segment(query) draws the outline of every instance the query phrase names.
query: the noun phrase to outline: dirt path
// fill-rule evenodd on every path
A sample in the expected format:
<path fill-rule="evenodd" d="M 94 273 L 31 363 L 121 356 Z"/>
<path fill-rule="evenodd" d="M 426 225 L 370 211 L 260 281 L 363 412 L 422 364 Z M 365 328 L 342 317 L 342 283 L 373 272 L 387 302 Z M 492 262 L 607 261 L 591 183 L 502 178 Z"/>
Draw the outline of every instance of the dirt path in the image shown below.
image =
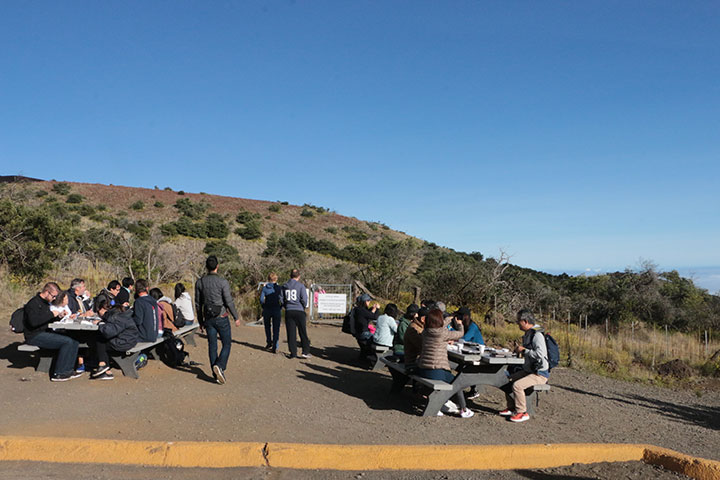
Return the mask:
<path fill-rule="evenodd" d="M 240 441 L 373 444 L 499 444 L 588 442 L 649 443 L 720 461 L 720 400 L 716 392 L 678 391 L 622 382 L 565 369 L 553 371 L 551 392 L 542 395 L 538 414 L 528 423 L 514 425 L 493 414 L 504 402 L 501 392 L 493 390 L 471 403 L 477 414 L 473 419 L 419 417 L 411 394 L 388 396 L 391 380 L 387 372 L 371 372 L 355 366 L 356 348 L 353 339 L 335 327 L 310 327 L 314 358 L 308 361 L 292 360 L 263 351 L 264 333 L 261 327 L 240 327 L 233 330 L 235 338 L 225 386 L 213 384 L 206 365 L 176 371 L 152 360 L 137 380 L 124 378 L 118 370 L 113 382 L 96 382 L 83 378 L 63 383 L 51 383 L 47 376 L 34 371 L 27 355 L 17 353 L 18 335 L 0 333 L 0 363 L 0 435 L 54 436 L 148 440 Z M 200 337 L 196 348 L 188 347 L 193 360 L 206 364 L 207 343 Z"/>

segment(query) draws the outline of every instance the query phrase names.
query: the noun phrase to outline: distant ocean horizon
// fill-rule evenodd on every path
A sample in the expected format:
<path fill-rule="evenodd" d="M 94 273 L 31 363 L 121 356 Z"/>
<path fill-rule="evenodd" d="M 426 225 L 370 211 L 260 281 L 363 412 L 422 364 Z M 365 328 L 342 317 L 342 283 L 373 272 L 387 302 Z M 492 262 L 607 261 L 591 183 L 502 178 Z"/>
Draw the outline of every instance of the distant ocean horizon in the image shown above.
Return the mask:
<path fill-rule="evenodd" d="M 667 267 L 659 266 L 658 271 L 662 272 L 676 270 L 683 277 L 692 279 L 693 283 L 698 287 L 705 289 L 712 294 L 720 295 L 720 266 L 692 267 Z M 623 268 L 610 269 L 606 268 L 587 268 L 585 269 L 538 269 L 550 274 L 557 275 L 565 273 L 570 276 L 589 275 L 598 275 L 626 270 Z"/>

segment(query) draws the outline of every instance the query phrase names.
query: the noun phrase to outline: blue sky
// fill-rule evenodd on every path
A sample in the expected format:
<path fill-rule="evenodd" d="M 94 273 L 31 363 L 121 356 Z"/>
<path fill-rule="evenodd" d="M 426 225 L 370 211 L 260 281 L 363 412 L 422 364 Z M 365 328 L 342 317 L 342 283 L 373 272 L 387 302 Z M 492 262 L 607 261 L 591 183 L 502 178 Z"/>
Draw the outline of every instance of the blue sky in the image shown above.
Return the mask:
<path fill-rule="evenodd" d="M 516 264 L 546 270 L 622 269 L 644 259 L 675 268 L 720 266 L 720 190 L 720 6 L 715 2 L 655 2 L 601 1 L 573 2 L 299 1 L 265 2 L 191 1 L 25 2 L 7 0 L 0 5 L 0 173 L 78 181 L 176 189 L 325 206 L 343 214 L 383 222 L 404 232 L 456 249 L 494 255 L 503 247 Z"/>

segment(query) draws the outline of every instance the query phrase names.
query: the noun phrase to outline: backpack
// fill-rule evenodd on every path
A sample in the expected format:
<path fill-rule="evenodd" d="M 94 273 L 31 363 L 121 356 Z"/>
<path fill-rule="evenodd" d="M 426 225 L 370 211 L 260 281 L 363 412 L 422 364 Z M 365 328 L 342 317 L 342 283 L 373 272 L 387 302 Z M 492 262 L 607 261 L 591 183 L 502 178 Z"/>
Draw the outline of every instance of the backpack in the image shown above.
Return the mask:
<path fill-rule="evenodd" d="M 182 313 L 178 307 L 173 303 L 169 304 L 171 305 L 173 313 L 173 323 L 175 327 L 181 328 L 185 326 L 185 319 Z"/>
<path fill-rule="evenodd" d="M 24 326 L 25 314 L 24 307 L 21 307 L 13 312 L 9 323 L 12 331 L 17 334 L 24 333 Z"/>
<path fill-rule="evenodd" d="M 542 334 L 545 339 L 548 357 L 548 362 L 549 366 L 548 370 L 551 370 L 559 365 L 560 359 L 560 355 L 559 346 L 557 342 L 551 335 L 544 332 L 537 332 Z"/>
<path fill-rule="evenodd" d="M 343 317 L 342 332 L 348 334 L 355 336 L 356 332 L 355 331 L 355 321 L 354 317 L 355 311 L 354 305 L 347 314 Z"/>
<path fill-rule="evenodd" d="M 157 346 L 157 352 L 162 362 L 171 367 L 177 367 L 183 365 L 185 361 L 185 359 L 189 354 L 184 351 L 184 343 L 179 339 L 170 334 L 171 335 L 166 336 L 163 342 Z"/>

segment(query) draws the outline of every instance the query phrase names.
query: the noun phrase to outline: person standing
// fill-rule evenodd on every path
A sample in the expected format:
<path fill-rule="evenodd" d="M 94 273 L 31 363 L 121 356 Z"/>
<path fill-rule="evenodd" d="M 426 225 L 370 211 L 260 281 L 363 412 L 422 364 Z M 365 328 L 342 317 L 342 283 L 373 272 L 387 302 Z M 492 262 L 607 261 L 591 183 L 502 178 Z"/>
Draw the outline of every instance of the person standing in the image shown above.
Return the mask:
<path fill-rule="evenodd" d="M 218 274 L 218 260 L 216 256 L 212 255 L 206 259 L 206 268 L 208 273 L 197 281 L 195 285 L 195 301 L 196 315 L 202 329 L 207 331 L 209 358 L 214 378 L 221 385 L 226 383 L 225 374 L 230 353 L 232 340 L 231 329 L 228 312 L 234 317 L 236 326 L 240 326 L 240 320 L 233 301 L 228 281 Z M 217 341 L 219 335 L 222 346 L 219 356 L 217 352 Z"/>
<path fill-rule="evenodd" d="M 300 282 L 300 274 L 297 269 L 293 269 L 290 276 L 290 280 L 284 284 L 282 288 L 284 300 L 285 312 L 285 317 L 288 346 L 290 351 L 289 358 L 297 358 L 297 353 L 296 330 L 300 337 L 302 348 L 302 353 L 300 357 L 306 359 L 311 357 L 310 352 L 310 341 L 307 334 L 306 323 L 306 315 L 305 310 L 308 305 L 308 298 L 305 285 Z"/>
<path fill-rule="evenodd" d="M 266 338 L 266 344 L 265 349 L 269 350 L 273 353 L 277 352 L 279 345 L 279 335 L 281 320 L 281 312 L 283 297 L 282 288 L 277 284 L 278 276 L 274 273 L 270 273 L 268 277 L 268 281 L 264 286 L 261 292 L 260 298 L 260 302 L 262 306 L 264 323 Z"/>

